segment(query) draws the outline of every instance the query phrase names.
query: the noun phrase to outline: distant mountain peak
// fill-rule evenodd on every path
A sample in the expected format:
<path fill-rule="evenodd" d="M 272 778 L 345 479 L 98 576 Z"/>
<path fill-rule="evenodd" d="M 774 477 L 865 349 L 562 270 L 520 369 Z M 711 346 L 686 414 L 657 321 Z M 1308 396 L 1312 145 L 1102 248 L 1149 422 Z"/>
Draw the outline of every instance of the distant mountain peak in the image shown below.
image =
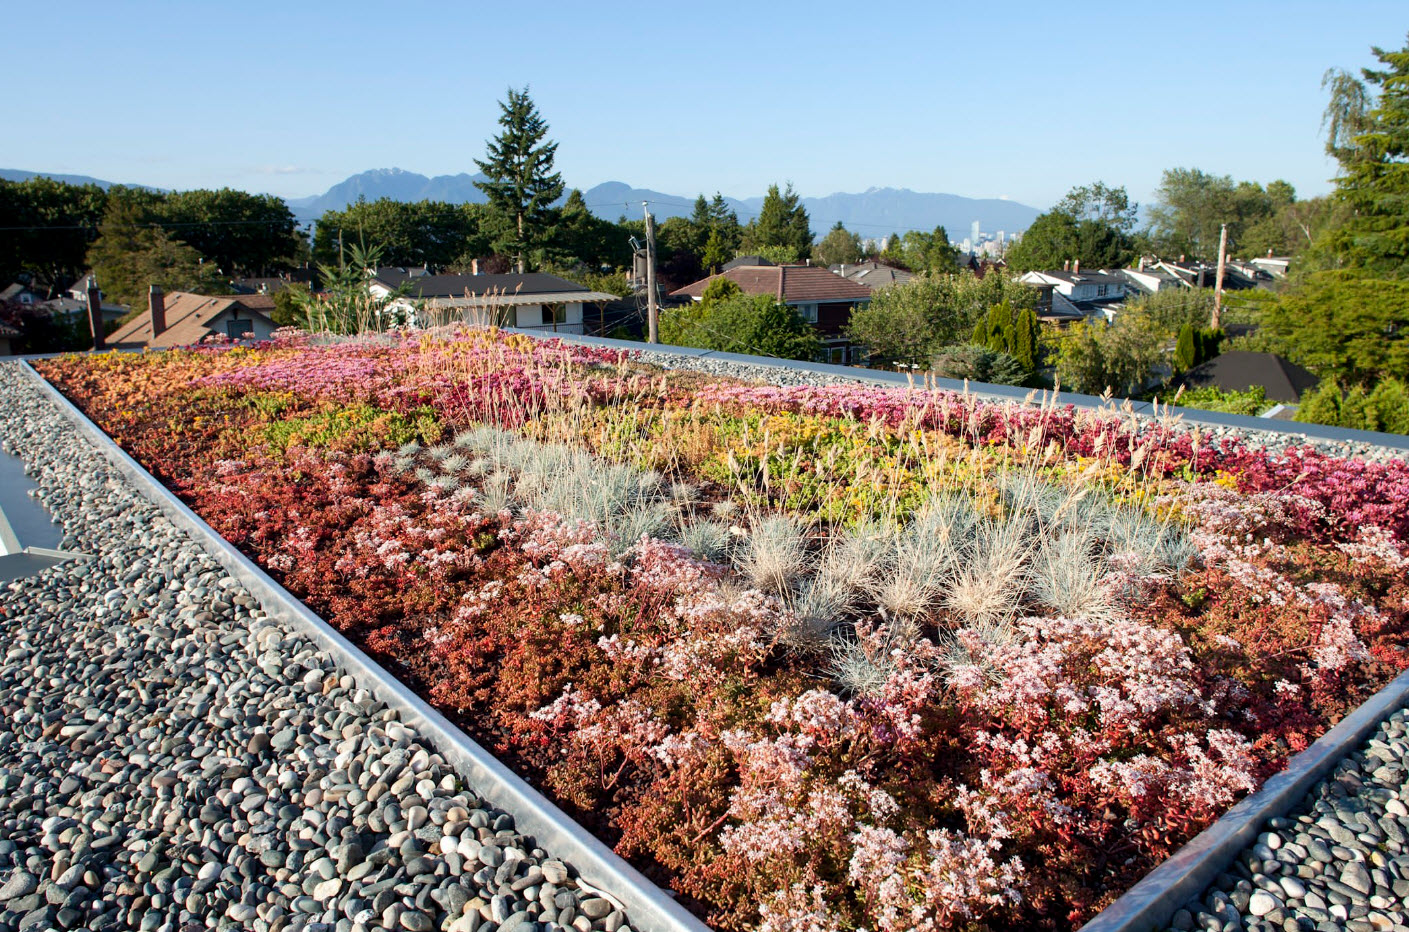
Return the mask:
<path fill-rule="evenodd" d="M 1013 201 L 969 198 L 954 194 L 918 193 L 906 188 L 871 186 L 861 193 L 836 192 L 822 197 L 802 197 L 799 202 L 807 209 L 813 230 L 820 235 L 838 222 L 868 238 L 909 230 L 931 230 L 941 225 L 954 232 L 968 229 L 976 219 L 984 231 L 1024 231 L 1040 211 Z M 373 201 L 383 197 L 403 201 L 433 200 L 454 203 L 483 203 L 487 198 L 474 184 L 485 176 L 465 173 L 431 177 L 399 168 L 379 168 L 353 175 L 318 196 L 287 201 L 301 219 L 315 219 L 328 209 L 341 210 L 361 196 Z M 638 209 L 644 200 L 657 220 L 690 215 L 696 197 L 636 188 L 620 180 L 609 180 L 582 191 L 590 210 L 607 220 Z M 725 197 L 726 204 L 745 222 L 757 215 L 764 199 L 760 196 L 743 199 Z"/>

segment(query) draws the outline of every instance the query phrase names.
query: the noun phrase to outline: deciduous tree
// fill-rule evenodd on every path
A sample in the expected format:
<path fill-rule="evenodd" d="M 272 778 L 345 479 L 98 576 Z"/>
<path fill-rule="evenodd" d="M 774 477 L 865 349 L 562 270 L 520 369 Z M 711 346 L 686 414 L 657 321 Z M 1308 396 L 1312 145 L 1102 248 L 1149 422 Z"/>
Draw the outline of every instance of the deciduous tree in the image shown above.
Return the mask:
<path fill-rule="evenodd" d="M 859 235 L 846 229 L 843 223 L 838 221 L 821 241 L 814 247 L 813 256 L 818 265 L 827 267 L 838 264 L 855 264 L 861 260 L 863 253 L 861 241 Z"/>

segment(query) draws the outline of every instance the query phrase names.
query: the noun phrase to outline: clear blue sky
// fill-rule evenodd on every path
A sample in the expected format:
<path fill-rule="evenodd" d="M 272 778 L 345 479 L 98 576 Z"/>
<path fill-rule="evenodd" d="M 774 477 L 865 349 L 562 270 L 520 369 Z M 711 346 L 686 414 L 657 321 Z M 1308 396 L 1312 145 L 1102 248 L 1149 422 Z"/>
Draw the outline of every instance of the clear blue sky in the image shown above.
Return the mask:
<path fill-rule="evenodd" d="M 1332 173 L 1320 140 L 1321 74 L 1329 67 L 1357 68 L 1371 63 L 1370 46 L 1402 47 L 1409 24 L 1404 1 L 1053 4 L 1013 0 L 985 3 L 541 3 L 182 2 L 57 2 L 13 4 L 5 16 L 13 58 L 0 108 L 0 167 L 75 173 L 165 187 L 231 186 L 289 196 L 315 194 L 358 170 L 396 166 L 430 175 L 475 170 L 506 87 L 527 84 L 559 143 L 558 166 L 571 186 L 618 180 L 671 193 L 760 194 L 771 181 L 791 180 L 807 196 L 889 186 L 1049 205 L 1073 185 L 1100 179 L 1148 202 L 1164 168 L 1185 165 L 1263 182 L 1285 177 L 1305 196 L 1325 192 Z"/>

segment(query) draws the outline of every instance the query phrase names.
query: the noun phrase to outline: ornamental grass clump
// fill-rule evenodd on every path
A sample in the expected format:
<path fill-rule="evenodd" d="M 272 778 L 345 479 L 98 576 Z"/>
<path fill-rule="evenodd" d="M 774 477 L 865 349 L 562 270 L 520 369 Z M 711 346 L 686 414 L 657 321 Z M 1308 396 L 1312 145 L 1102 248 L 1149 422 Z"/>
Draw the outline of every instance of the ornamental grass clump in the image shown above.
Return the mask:
<path fill-rule="evenodd" d="M 789 594 L 809 564 L 806 528 L 798 518 L 788 515 L 774 515 L 758 518 L 752 523 L 739 563 L 741 571 L 754 586 L 773 595 Z"/>

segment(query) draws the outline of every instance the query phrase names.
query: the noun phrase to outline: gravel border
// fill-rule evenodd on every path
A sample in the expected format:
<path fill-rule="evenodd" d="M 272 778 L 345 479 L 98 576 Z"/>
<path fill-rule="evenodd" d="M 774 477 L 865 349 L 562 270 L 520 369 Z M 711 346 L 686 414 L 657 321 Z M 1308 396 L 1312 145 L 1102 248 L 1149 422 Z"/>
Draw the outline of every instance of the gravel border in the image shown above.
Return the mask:
<path fill-rule="evenodd" d="M 448 929 L 454 932 L 630 931 L 620 902 L 579 879 L 577 870 L 519 831 L 513 816 L 485 802 L 418 729 L 338 666 L 329 650 L 278 620 L 204 549 L 136 490 L 15 365 L 0 366 L 0 393 L 8 400 L 0 444 L 26 461 L 44 503 L 64 528 L 62 547 L 90 552 L 92 560 L 63 564 L 0 588 L 0 639 L 6 646 L 0 678 L 0 932 L 54 928 L 180 930 L 200 928 L 345 932 Z"/>
<path fill-rule="evenodd" d="M 1184 932 L 1195 929 L 1260 932 L 1315 930 L 1322 932 L 1409 932 L 1409 714 L 1402 708 L 1387 718 L 1363 745 L 1341 761 L 1330 776 L 1313 788 L 1293 815 L 1269 819 L 1255 843 L 1245 848 L 1199 899 L 1176 911 L 1168 928 Z"/>

